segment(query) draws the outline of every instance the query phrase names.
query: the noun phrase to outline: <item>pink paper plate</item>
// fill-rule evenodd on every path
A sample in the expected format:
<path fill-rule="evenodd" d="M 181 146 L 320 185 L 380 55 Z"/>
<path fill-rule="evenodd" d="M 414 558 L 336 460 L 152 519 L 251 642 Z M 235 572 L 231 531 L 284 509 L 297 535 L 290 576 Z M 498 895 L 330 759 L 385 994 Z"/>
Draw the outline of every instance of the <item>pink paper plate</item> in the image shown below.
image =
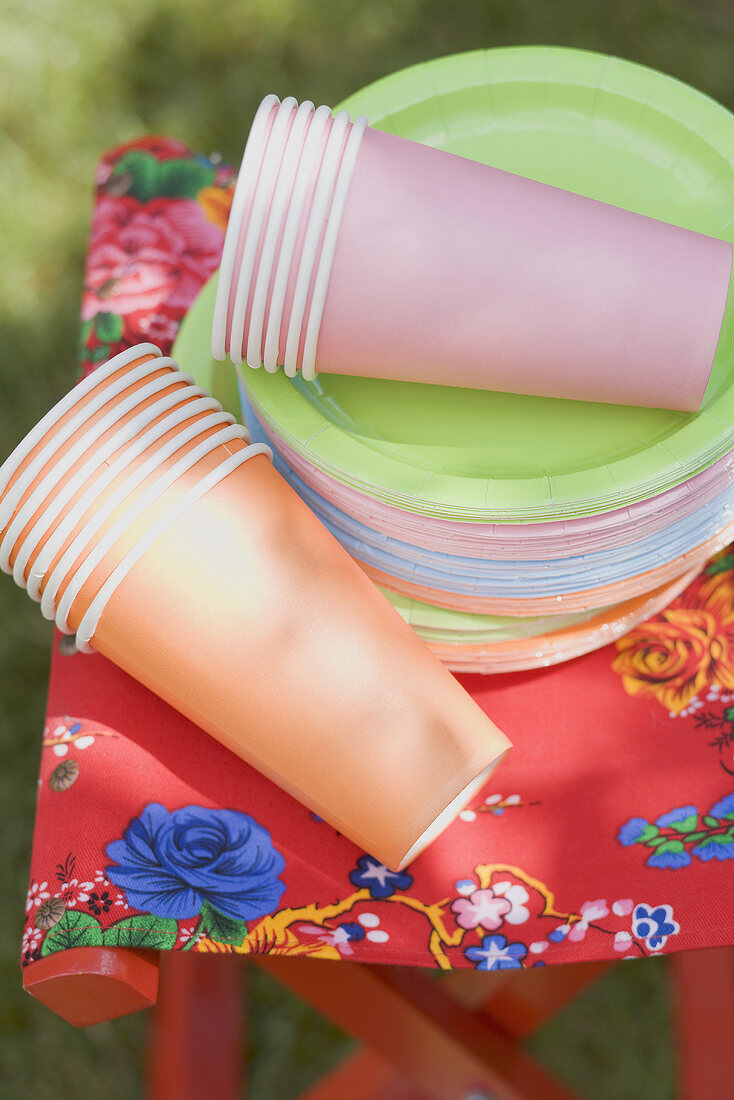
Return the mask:
<path fill-rule="evenodd" d="M 664 584 L 671 583 L 684 573 L 701 568 L 705 562 L 731 541 L 734 534 L 734 522 L 722 532 L 688 553 L 665 565 L 624 581 L 571 594 L 521 600 L 517 599 L 489 598 L 452 593 L 419 585 L 384 573 L 370 566 L 359 563 L 368 576 L 379 585 L 402 595 L 453 610 L 496 615 L 542 615 L 590 610 L 599 607 L 616 604 L 650 592 Z"/>
<path fill-rule="evenodd" d="M 329 475 L 291 447 L 258 416 L 260 425 L 272 443 L 302 480 L 331 503 L 361 522 L 384 534 L 430 550 L 479 558 L 535 559 L 562 558 L 630 544 L 665 529 L 672 521 L 682 519 L 702 507 L 730 485 L 734 474 L 734 452 L 730 452 L 710 467 L 659 495 L 623 508 L 570 520 L 528 524 L 477 523 L 447 520 L 406 511 L 373 498 Z"/>

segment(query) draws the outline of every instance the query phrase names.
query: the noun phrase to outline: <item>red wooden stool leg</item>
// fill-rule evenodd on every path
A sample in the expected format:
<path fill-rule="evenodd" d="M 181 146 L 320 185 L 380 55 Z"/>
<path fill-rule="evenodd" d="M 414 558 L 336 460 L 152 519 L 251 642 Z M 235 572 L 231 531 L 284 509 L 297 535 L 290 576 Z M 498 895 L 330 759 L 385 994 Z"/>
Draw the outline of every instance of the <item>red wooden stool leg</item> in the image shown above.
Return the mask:
<path fill-rule="evenodd" d="M 734 948 L 720 948 L 676 953 L 670 956 L 669 963 L 673 985 L 673 998 L 678 1059 L 679 1094 L 682 1100 L 722 1100 L 734 1093 Z"/>
<path fill-rule="evenodd" d="M 242 1038 L 244 1030 L 245 967 L 241 958 L 231 955 L 198 954 L 193 952 L 163 952 L 161 959 L 161 978 L 158 1002 L 151 1032 L 149 1100 L 201 1100 L 206 1097 L 214 1097 L 218 1100 L 238 1100 L 245 1095 L 242 1050 Z"/>
<path fill-rule="evenodd" d="M 30 964 L 23 970 L 23 987 L 34 997 L 74 1026 L 84 1027 L 150 1007 L 156 1002 L 158 986 L 158 953 L 108 947 L 80 947 L 55 953 Z"/>
<path fill-rule="evenodd" d="M 610 962 L 589 962 L 550 967 L 534 968 L 528 971 L 510 973 L 509 978 L 496 992 L 491 991 L 478 1007 L 483 1013 L 515 1039 L 521 1040 L 530 1036 L 616 963 Z"/>
<path fill-rule="evenodd" d="M 610 968 L 615 963 L 584 963 L 552 968 L 548 967 L 515 973 L 511 971 L 487 973 L 474 970 L 455 970 L 442 977 L 440 983 L 442 989 L 453 994 L 462 1006 L 479 1010 L 490 1026 L 497 1026 L 514 1039 L 522 1039 L 533 1033 Z M 353 1100 L 423 1100 L 424 1095 L 387 1066 L 386 1062 L 370 1051 L 361 1051 L 347 1059 L 303 1096 L 300 1100 L 335 1100 L 344 1094 L 345 1082 L 354 1082 L 358 1090 Z"/>
<path fill-rule="evenodd" d="M 495 1100 L 572 1100 L 573 1094 L 520 1048 L 502 1030 L 493 1028 L 481 1015 L 465 1009 L 423 973 L 395 968 L 337 963 L 289 957 L 257 956 L 253 960 L 343 1029 L 366 1043 L 416 1086 L 427 1100 L 466 1100 L 473 1095 L 489 1095 Z"/>
<path fill-rule="evenodd" d="M 348 1057 L 334 1069 L 299 1096 L 298 1100 L 343 1100 L 347 1097 L 351 1100 L 426 1100 L 426 1095 L 412 1083 L 400 1077 L 386 1061 L 372 1051 L 362 1050 Z"/>
<path fill-rule="evenodd" d="M 439 980 L 443 989 L 454 995 L 459 1002 L 467 1008 L 478 1009 L 502 989 L 512 980 L 513 970 L 488 972 L 474 969 L 456 969 L 440 974 Z M 520 978 L 529 972 L 523 971 Z"/>
<path fill-rule="evenodd" d="M 372 1051 L 362 1050 L 350 1056 L 299 1096 L 298 1100 L 343 1100 L 347 1097 L 351 1100 L 426 1100 L 426 1096 L 411 1083 L 400 1077 L 388 1063 Z"/>

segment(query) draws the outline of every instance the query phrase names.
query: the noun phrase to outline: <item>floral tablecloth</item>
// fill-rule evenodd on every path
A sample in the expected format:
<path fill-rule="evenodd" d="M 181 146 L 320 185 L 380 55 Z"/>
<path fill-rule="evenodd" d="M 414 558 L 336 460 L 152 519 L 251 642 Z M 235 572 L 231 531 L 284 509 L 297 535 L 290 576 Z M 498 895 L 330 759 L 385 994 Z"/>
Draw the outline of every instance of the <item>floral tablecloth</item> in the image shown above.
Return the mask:
<path fill-rule="evenodd" d="M 449 830 L 401 874 L 379 864 L 103 658 L 75 653 L 66 638 L 55 641 L 21 962 L 77 946 L 106 944 L 177 950 L 284 954 L 448 968 L 508 969 L 594 959 L 634 959 L 661 952 L 734 944 L 734 554 L 727 550 L 668 609 L 611 647 L 552 669 L 496 677 L 464 676 L 460 680 L 516 744 L 509 758 Z M 81 364 L 85 372 L 128 345 L 149 339 L 168 351 L 185 312 L 218 263 L 231 193 L 232 169 L 165 138 L 151 138 L 116 149 L 101 160 L 82 306 Z"/>

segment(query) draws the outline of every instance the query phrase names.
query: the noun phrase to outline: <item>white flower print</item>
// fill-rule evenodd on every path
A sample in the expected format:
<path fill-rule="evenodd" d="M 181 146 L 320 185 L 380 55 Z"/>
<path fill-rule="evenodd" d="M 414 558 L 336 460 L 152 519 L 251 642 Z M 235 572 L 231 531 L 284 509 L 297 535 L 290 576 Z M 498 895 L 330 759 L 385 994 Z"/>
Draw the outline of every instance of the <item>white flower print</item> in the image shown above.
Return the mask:
<path fill-rule="evenodd" d="M 178 946 L 180 947 L 192 940 L 192 946 L 201 938 L 201 931 L 195 928 L 185 928 L 185 927 L 179 930 L 179 937 Z"/>
<path fill-rule="evenodd" d="M 77 878 L 73 878 L 62 884 L 58 893 L 56 896 L 62 898 L 68 908 L 74 908 L 79 903 L 84 903 L 89 900 L 90 892 L 94 888 L 94 883 L 90 882 L 79 882 Z"/>
<path fill-rule="evenodd" d="M 32 952 L 39 947 L 42 939 L 43 933 L 40 928 L 28 927 L 24 933 L 22 939 L 22 952 Z"/>
<path fill-rule="evenodd" d="M 504 921 L 511 924 L 521 924 L 529 919 L 529 910 L 525 904 L 529 899 L 528 891 L 521 884 L 514 884 L 504 880 L 499 882 L 493 882 L 492 887 L 495 894 L 503 897 L 512 904 L 510 911 L 504 914 Z"/>
<path fill-rule="evenodd" d="M 50 893 L 48 890 L 48 882 L 37 883 L 33 882 L 28 890 L 26 898 L 26 912 L 30 912 L 34 905 L 39 906 L 42 902 L 50 897 Z"/>

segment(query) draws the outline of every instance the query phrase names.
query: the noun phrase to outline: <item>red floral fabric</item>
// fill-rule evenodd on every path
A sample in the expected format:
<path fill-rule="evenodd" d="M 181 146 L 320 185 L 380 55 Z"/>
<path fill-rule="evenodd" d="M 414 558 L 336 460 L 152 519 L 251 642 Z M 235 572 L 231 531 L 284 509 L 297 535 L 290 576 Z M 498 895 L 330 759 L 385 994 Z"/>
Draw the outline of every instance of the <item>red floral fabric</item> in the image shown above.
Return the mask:
<path fill-rule="evenodd" d="M 555 668 L 497 677 L 463 676 L 460 681 L 516 744 L 514 750 L 472 804 L 430 849 L 401 874 L 381 865 L 97 654 L 83 656 L 58 637 L 53 658 L 22 958 L 24 964 L 55 951 L 93 944 L 220 952 L 292 954 L 446 968 L 511 969 L 582 960 L 625 958 L 734 943 L 732 872 L 734 861 L 734 554 L 727 550 L 668 609 L 612 646 Z M 115 150 L 102 160 L 82 304 L 82 365 L 85 372 L 126 346 L 150 338 L 168 352 L 183 314 L 217 265 L 231 192 L 232 172 L 165 138 L 151 138 Z"/>

